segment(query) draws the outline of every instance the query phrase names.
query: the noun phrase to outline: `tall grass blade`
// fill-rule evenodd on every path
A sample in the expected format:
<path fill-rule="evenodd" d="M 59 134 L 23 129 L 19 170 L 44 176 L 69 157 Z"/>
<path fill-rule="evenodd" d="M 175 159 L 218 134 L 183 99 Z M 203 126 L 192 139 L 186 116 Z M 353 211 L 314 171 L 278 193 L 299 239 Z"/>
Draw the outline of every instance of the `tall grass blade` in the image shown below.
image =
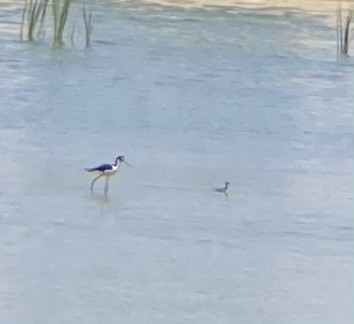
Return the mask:
<path fill-rule="evenodd" d="M 86 44 L 86 48 L 90 47 L 90 43 L 92 31 L 93 30 L 92 17 L 92 10 L 87 14 L 86 6 L 84 2 L 83 9 L 83 16 L 85 28 Z"/>
<path fill-rule="evenodd" d="M 24 6 L 21 19 L 20 34 L 20 38 L 23 39 L 24 28 L 26 19 L 26 15 L 28 10 L 28 2 L 27 0 Z"/>
<path fill-rule="evenodd" d="M 348 56 L 349 44 L 349 34 L 350 24 L 352 20 L 352 11 L 350 11 L 347 17 L 345 27 L 344 34 L 343 51 L 343 55 Z"/>

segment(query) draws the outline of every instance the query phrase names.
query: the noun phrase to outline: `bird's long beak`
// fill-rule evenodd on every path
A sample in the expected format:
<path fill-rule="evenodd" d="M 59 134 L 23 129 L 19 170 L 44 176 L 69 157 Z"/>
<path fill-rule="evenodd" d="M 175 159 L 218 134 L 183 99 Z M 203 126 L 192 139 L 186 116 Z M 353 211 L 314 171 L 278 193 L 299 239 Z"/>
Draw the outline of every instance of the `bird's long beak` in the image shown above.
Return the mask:
<path fill-rule="evenodd" d="M 132 167 L 133 167 L 131 164 L 125 161 L 122 163 L 125 163 L 127 166 Z"/>

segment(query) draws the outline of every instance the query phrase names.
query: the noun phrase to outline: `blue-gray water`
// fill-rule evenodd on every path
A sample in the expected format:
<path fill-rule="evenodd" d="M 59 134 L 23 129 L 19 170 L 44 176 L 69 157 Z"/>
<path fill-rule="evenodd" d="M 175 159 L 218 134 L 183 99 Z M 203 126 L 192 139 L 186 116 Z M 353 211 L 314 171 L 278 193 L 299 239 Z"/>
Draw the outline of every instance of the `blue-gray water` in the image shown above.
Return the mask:
<path fill-rule="evenodd" d="M 312 14 L 305 11 L 232 7 L 187 8 L 176 6 L 166 7 L 139 2 L 101 2 L 94 7 L 94 29 L 91 48 L 85 51 L 79 33 L 73 48 L 68 38 L 66 49 L 52 50 L 49 29 L 40 45 L 21 42 L 18 36 L 22 7 L 21 3 L 0 2 L 0 323 L 198 323 L 203 324 L 258 323 L 335 323 L 348 324 L 353 322 L 353 98 L 353 59 L 336 62 L 334 14 Z M 89 193 L 90 176 L 82 168 L 111 161 L 122 153 L 135 168 L 124 168 L 111 182 L 107 200 L 102 195 L 102 183 L 98 184 L 94 196 Z M 211 191 L 212 186 L 222 186 L 224 181 L 232 182 L 229 198 Z"/>

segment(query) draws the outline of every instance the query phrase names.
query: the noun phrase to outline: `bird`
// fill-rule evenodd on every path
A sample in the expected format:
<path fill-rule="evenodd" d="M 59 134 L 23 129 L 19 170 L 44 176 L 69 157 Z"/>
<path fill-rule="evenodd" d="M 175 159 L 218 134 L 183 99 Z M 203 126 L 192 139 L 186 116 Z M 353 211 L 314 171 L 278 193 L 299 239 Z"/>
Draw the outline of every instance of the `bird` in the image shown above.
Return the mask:
<path fill-rule="evenodd" d="M 216 192 L 220 192 L 223 193 L 227 196 L 228 195 L 227 191 L 230 185 L 230 182 L 225 182 L 225 183 L 224 187 L 220 188 L 214 188 L 215 193 Z"/>
<path fill-rule="evenodd" d="M 86 171 L 91 172 L 98 172 L 98 174 L 92 181 L 90 187 L 91 193 L 93 190 L 93 188 L 96 181 L 100 178 L 104 176 L 106 177 L 106 180 L 104 189 L 104 193 L 107 194 L 108 192 L 108 184 L 109 178 L 117 173 L 121 167 L 123 163 L 131 167 L 129 163 L 125 161 L 125 157 L 123 156 L 117 156 L 113 164 L 103 164 L 95 167 L 89 168 L 85 168 Z"/>

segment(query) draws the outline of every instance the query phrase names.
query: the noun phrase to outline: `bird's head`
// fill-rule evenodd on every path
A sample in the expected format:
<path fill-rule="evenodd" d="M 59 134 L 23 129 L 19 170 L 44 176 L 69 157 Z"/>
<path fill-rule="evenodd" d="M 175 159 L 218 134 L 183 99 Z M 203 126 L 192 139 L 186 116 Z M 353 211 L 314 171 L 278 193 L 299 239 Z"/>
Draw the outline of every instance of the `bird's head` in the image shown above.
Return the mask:
<path fill-rule="evenodd" d="M 125 157 L 123 156 L 117 156 L 115 160 L 116 165 L 119 161 L 120 162 L 123 163 L 131 167 L 132 167 L 132 165 L 125 161 Z"/>
<path fill-rule="evenodd" d="M 116 163 L 118 163 L 118 161 L 123 162 L 125 162 L 125 157 L 123 156 L 117 156 L 115 160 Z"/>
<path fill-rule="evenodd" d="M 225 182 L 225 186 L 227 187 L 230 186 L 230 182 Z"/>

